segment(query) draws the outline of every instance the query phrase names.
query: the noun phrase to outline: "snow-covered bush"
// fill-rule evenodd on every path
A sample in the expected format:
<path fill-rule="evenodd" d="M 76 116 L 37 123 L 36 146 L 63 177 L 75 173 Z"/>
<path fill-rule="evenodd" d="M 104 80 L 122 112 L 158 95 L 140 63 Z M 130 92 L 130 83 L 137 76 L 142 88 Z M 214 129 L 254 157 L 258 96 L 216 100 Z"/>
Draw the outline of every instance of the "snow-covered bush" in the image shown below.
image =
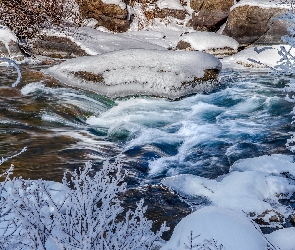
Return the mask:
<path fill-rule="evenodd" d="M 126 190 L 126 185 L 120 162 L 111 163 L 105 162 L 101 171 L 94 172 L 91 163 L 87 162 L 84 169 L 71 173 L 70 177 L 65 174 L 61 184 L 42 180 L 25 180 L 21 178 L 6 179 L 7 199 L 1 201 L 9 208 L 12 215 L 9 223 L 12 233 L 0 236 L 0 242 L 9 241 L 21 249 L 112 249 L 151 249 L 157 245 L 161 235 L 167 229 L 163 224 L 161 228 L 156 234 L 151 231 L 152 221 L 148 221 L 144 216 L 146 209 L 143 205 L 143 201 L 139 202 L 134 212 L 130 210 L 125 213 L 118 196 Z M 3 215 L 0 219 L 0 226 L 4 223 Z"/>

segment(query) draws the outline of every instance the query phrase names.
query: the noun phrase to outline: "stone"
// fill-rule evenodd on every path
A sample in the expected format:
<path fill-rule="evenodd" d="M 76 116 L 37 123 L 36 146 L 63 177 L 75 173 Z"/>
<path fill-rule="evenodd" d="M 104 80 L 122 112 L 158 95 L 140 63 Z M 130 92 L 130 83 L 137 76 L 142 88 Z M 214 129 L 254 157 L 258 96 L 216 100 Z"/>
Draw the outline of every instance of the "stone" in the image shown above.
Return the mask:
<path fill-rule="evenodd" d="M 127 31 L 130 27 L 131 21 L 127 20 L 128 14 L 127 8 L 121 8 L 121 6 L 114 4 L 107 4 L 99 0 L 80 0 L 76 2 L 78 3 L 80 12 L 83 18 L 95 18 L 98 22 L 97 26 L 103 26 L 110 30 L 114 32 L 123 32 Z"/>
<path fill-rule="evenodd" d="M 197 30 L 217 31 L 221 26 L 221 25 L 225 23 L 227 18 L 230 13 L 230 9 L 234 4 L 234 0 L 206 0 L 208 1 L 202 0 L 190 0 L 190 7 L 196 12 L 194 12 L 191 20 L 190 20 L 188 25 L 192 27 Z"/>
<path fill-rule="evenodd" d="M 264 212 L 260 215 L 259 214 L 255 220 L 254 220 L 257 224 L 262 225 L 266 225 L 268 226 L 272 224 L 270 223 L 276 223 L 283 224 L 284 220 L 284 216 L 278 212 L 274 210 L 267 210 Z"/>
<path fill-rule="evenodd" d="M 40 55 L 54 58 L 65 59 L 88 55 L 85 51 L 80 48 L 77 44 L 73 42 L 68 38 L 64 37 L 50 36 L 41 36 L 35 40 L 33 44 L 32 52 L 36 55 Z"/>
<path fill-rule="evenodd" d="M 237 40 L 240 44 L 246 46 L 252 44 L 278 44 L 282 43 L 281 37 L 287 34 L 287 29 L 288 25 L 284 21 L 276 19 L 279 15 L 283 14 L 287 10 L 278 8 L 261 8 L 258 6 L 252 6 L 247 5 L 243 6 L 239 6 L 233 9 L 230 14 L 228 18 L 227 23 L 224 30 L 222 34 L 230 36 Z"/>

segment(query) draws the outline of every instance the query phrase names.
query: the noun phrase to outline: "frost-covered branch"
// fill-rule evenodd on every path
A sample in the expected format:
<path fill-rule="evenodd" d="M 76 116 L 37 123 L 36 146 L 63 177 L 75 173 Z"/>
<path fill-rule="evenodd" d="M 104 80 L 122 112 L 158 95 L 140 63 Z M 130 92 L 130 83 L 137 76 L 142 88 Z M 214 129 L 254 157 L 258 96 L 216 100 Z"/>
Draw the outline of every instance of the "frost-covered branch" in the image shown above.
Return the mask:
<path fill-rule="evenodd" d="M 118 162 L 113 163 L 105 162 L 101 171 L 94 172 L 89 161 L 84 168 L 70 174 L 70 179 L 65 173 L 62 183 L 58 183 L 41 180 L 34 181 L 17 178 L 8 181 L 9 187 L 9 195 L 7 201 L 13 215 L 13 220 L 9 223 L 17 226 L 12 239 L 15 245 L 23 249 L 47 249 L 49 245 L 53 249 L 83 249 L 87 250 L 96 249 L 152 249 L 160 238 L 163 232 L 167 230 L 165 223 L 157 233 L 151 232 L 152 221 L 147 220 L 144 216 L 146 209 L 143 205 L 143 201 L 138 202 L 135 211 L 128 210 L 125 214 L 118 196 L 126 191 L 126 185 L 122 171 L 121 164 Z"/>

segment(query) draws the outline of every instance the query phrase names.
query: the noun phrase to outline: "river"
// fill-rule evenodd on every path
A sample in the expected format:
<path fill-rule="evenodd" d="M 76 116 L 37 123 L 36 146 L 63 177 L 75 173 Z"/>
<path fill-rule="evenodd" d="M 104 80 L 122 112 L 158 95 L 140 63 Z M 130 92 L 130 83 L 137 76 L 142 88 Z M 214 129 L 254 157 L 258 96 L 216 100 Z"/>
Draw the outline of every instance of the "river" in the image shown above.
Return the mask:
<path fill-rule="evenodd" d="M 112 100 L 98 94 L 64 86 L 54 80 L 39 73 L 39 67 L 22 66 L 23 81 L 15 88 L 10 87 L 18 75 L 12 68 L 0 67 L 0 156 L 8 156 L 16 153 L 26 146 L 28 150 L 16 158 L 1 166 L 2 171 L 11 164 L 15 165 L 14 175 L 34 179 L 38 178 L 60 181 L 64 172 L 82 167 L 86 161 L 91 160 L 95 169 L 99 169 L 105 159 L 120 159 L 128 173 L 127 181 L 130 188 L 139 188 L 159 184 L 164 177 L 187 173 L 209 178 L 215 178 L 220 175 L 227 173 L 231 164 L 240 159 L 275 153 L 290 154 L 285 145 L 290 131 L 294 131 L 294 125 L 291 125 L 293 104 L 285 100 L 286 93 L 283 88 L 289 80 L 272 76 L 265 73 L 243 72 L 225 70 L 221 73 L 222 85 L 215 92 L 194 95 L 175 101 L 161 98 L 147 97 L 134 97 Z M 146 193 L 142 192 L 139 198 L 145 198 Z"/>

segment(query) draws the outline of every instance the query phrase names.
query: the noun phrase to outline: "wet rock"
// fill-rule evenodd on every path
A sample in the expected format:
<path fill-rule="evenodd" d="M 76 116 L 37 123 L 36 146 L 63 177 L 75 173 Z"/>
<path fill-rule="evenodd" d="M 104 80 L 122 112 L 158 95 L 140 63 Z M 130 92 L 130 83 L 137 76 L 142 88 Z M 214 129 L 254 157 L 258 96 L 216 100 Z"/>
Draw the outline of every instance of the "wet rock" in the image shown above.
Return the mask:
<path fill-rule="evenodd" d="M 287 29 L 288 25 L 284 21 L 276 19 L 279 15 L 283 14 L 287 10 L 278 8 L 262 8 L 258 6 L 252 6 L 246 5 L 244 6 L 239 6 L 233 9 L 230 14 L 228 18 L 226 26 L 223 32 L 223 34 L 230 36 L 237 40 L 241 45 L 258 44 L 277 44 L 282 43 L 281 37 L 287 34 Z"/>
<path fill-rule="evenodd" d="M 230 13 L 230 9 L 234 4 L 234 0 L 192 0 L 190 2 L 190 6 L 194 11 L 192 18 L 189 22 L 189 26 L 192 26 L 196 30 L 201 30 L 216 31 L 220 28 L 222 24 L 224 24 L 227 18 Z"/>
<path fill-rule="evenodd" d="M 121 6 L 114 4 L 107 4 L 99 0 L 94 1 L 88 0 L 83 1 L 77 1 L 81 15 L 85 18 L 93 18 L 98 21 L 97 26 L 103 26 L 112 31 L 117 32 L 123 32 L 127 31 L 130 27 L 131 21 L 127 20 L 128 12 L 125 3 Z"/>
<path fill-rule="evenodd" d="M 73 42 L 68 38 L 64 37 L 48 36 L 41 36 L 34 41 L 32 50 L 33 54 L 45 56 L 55 58 L 67 58 L 65 59 L 88 55 L 85 51 L 80 48 L 77 44 Z"/>
<path fill-rule="evenodd" d="M 284 221 L 284 216 L 278 212 L 274 210 L 266 210 L 265 212 L 260 215 L 258 215 L 254 221 L 258 224 L 261 225 L 271 225 L 271 223 L 277 223 L 282 224 Z"/>
<path fill-rule="evenodd" d="M 168 231 L 163 234 L 163 239 L 168 240 L 172 233 L 174 228 L 181 219 L 186 216 L 192 212 L 189 206 L 185 202 L 181 201 L 177 194 L 176 194 L 165 187 L 157 185 L 150 185 L 137 189 L 130 189 L 126 192 L 122 198 L 123 202 L 123 206 L 126 210 L 129 209 L 135 210 L 136 206 L 136 202 L 140 201 L 143 197 L 144 201 L 144 205 L 147 206 L 147 211 L 145 215 L 148 219 L 153 221 L 153 230 L 158 231 L 162 224 L 166 221 L 168 227 L 170 227 L 169 231 Z"/>
<path fill-rule="evenodd" d="M 290 222 L 294 227 L 295 225 L 295 213 L 291 215 L 290 218 Z"/>

